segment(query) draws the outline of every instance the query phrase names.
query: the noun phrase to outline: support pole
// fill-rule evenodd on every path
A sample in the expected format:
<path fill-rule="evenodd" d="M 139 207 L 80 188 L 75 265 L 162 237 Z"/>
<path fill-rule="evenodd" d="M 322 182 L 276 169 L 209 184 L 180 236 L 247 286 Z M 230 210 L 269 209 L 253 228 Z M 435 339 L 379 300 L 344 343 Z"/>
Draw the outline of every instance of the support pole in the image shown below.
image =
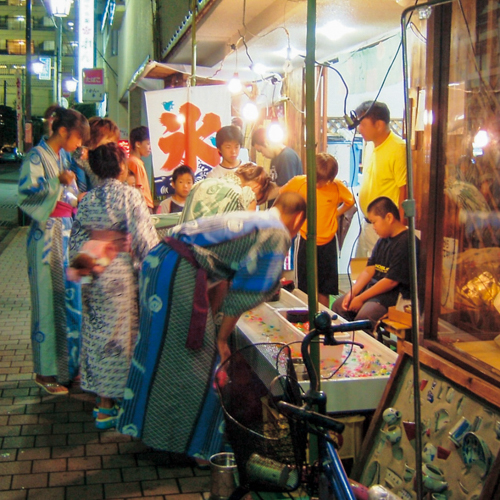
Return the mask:
<path fill-rule="evenodd" d="M 317 307 L 318 296 L 317 285 L 317 263 L 316 240 L 317 233 L 316 196 L 316 172 L 315 149 L 315 54 L 316 8 L 316 0 L 308 0 L 307 11 L 307 32 L 305 68 L 306 98 L 306 162 L 307 184 L 307 240 L 306 244 L 307 258 L 307 281 L 309 316 L 310 324 L 312 327 Z M 319 345 L 314 343 L 311 347 L 311 353 L 314 366 L 319 375 Z"/>
<path fill-rule="evenodd" d="M 56 18 L 57 28 L 57 46 L 56 65 L 57 79 L 56 77 L 57 85 L 57 102 L 61 107 L 62 101 L 62 18 Z"/>
<path fill-rule="evenodd" d="M 191 7 L 192 16 L 191 29 L 192 46 L 191 49 L 191 73 L 190 82 L 191 86 L 196 86 L 196 75 L 197 53 L 196 25 L 197 9 L 197 0 L 192 0 Z"/>
<path fill-rule="evenodd" d="M 26 3 L 26 77 L 25 98 L 25 102 L 24 143 L 24 152 L 28 152 L 32 146 L 32 122 L 31 118 L 32 110 L 32 101 L 31 96 L 32 92 L 31 77 L 31 63 L 32 65 L 31 40 L 32 0 L 27 0 Z"/>

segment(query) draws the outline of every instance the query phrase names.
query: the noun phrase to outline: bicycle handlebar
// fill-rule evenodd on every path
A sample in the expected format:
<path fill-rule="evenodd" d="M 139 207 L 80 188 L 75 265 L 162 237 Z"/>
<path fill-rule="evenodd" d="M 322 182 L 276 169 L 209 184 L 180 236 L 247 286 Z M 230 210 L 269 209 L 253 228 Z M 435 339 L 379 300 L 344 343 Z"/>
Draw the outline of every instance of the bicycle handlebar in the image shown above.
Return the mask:
<path fill-rule="evenodd" d="M 277 403 L 279 408 L 283 414 L 288 415 L 296 416 L 300 419 L 317 426 L 324 427 L 340 434 L 342 433 L 346 425 L 334 419 L 326 416 L 300 407 L 282 401 Z"/>
<path fill-rule="evenodd" d="M 312 363 L 309 351 L 310 345 L 313 339 L 321 334 L 325 336 L 324 345 L 340 345 L 344 344 L 357 345 L 363 348 L 363 344 L 349 341 L 337 341 L 334 336 L 334 332 L 345 332 L 363 329 L 371 329 L 372 325 L 370 320 L 362 320 L 331 325 L 332 320 L 338 317 L 331 318 L 325 310 L 316 315 L 314 322 L 315 329 L 311 330 L 305 337 L 302 343 L 301 351 L 305 366 L 310 379 L 311 392 L 317 392 L 318 388 L 318 377 L 315 369 Z"/>

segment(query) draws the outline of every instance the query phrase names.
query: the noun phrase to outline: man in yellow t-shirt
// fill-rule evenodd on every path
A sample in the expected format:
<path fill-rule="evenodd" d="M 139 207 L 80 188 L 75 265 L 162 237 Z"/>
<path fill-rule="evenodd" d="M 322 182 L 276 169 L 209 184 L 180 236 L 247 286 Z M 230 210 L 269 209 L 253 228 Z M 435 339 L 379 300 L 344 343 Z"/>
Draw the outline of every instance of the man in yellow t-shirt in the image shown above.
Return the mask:
<path fill-rule="evenodd" d="M 389 129 L 390 112 L 386 104 L 380 102 L 366 101 L 356 108 L 356 114 L 361 120 L 358 126 L 358 131 L 365 141 L 373 142 L 374 148 L 372 152 L 363 162 L 363 177 L 359 194 L 359 204 L 364 216 L 356 253 L 356 257 L 369 257 L 378 237 L 371 225 L 367 220 L 367 206 L 378 197 L 385 196 L 391 199 L 399 208 L 401 220 L 404 221 L 404 213 L 401 206 L 406 197 L 406 143 Z"/>
<path fill-rule="evenodd" d="M 354 205 L 354 197 L 347 187 L 340 181 L 335 180 L 338 170 L 338 164 L 335 158 L 330 154 L 322 153 L 316 155 L 317 189 L 316 188 L 317 204 L 317 249 L 318 281 L 318 301 L 329 308 L 329 295 L 338 295 L 338 273 L 337 248 L 335 236 L 337 231 L 337 218 Z M 298 288 L 307 293 L 306 245 L 307 231 L 307 221 L 300 228 L 300 240 L 297 255 L 297 274 Z M 298 192 L 307 201 L 307 183 L 305 175 L 299 175 L 294 177 L 280 189 L 280 192 Z"/>

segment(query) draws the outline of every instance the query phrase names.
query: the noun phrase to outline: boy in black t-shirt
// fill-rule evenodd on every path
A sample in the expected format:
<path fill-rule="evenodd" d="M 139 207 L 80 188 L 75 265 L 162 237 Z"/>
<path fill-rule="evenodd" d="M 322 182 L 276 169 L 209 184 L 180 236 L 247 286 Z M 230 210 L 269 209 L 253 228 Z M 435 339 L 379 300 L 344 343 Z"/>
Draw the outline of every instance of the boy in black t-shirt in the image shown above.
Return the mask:
<path fill-rule="evenodd" d="M 386 313 L 389 307 L 396 304 L 400 292 L 404 298 L 409 298 L 410 292 L 410 278 L 408 229 L 400 220 L 399 209 L 389 197 L 378 197 L 368 205 L 368 218 L 379 237 L 365 268 L 361 273 L 349 293 L 337 299 L 332 306 L 333 311 L 349 320 L 370 319 L 373 325 Z"/>

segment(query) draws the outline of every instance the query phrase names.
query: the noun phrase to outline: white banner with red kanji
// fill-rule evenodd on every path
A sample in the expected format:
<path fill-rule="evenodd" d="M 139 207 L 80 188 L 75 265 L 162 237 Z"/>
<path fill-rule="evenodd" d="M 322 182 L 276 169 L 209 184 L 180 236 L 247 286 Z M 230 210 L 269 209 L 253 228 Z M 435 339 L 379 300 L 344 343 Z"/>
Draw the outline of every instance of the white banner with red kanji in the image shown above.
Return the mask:
<path fill-rule="evenodd" d="M 220 156 L 215 145 L 215 134 L 222 126 L 231 125 L 231 95 L 226 86 L 212 86 L 187 87 L 146 92 L 145 94 L 152 153 L 152 163 L 156 194 L 161 196 L 167 193 L 173 170 L 180 165 L 188 165 L 195 173 L 195 180 L 203 179 L 211 169 L 220 163 Z"/>

